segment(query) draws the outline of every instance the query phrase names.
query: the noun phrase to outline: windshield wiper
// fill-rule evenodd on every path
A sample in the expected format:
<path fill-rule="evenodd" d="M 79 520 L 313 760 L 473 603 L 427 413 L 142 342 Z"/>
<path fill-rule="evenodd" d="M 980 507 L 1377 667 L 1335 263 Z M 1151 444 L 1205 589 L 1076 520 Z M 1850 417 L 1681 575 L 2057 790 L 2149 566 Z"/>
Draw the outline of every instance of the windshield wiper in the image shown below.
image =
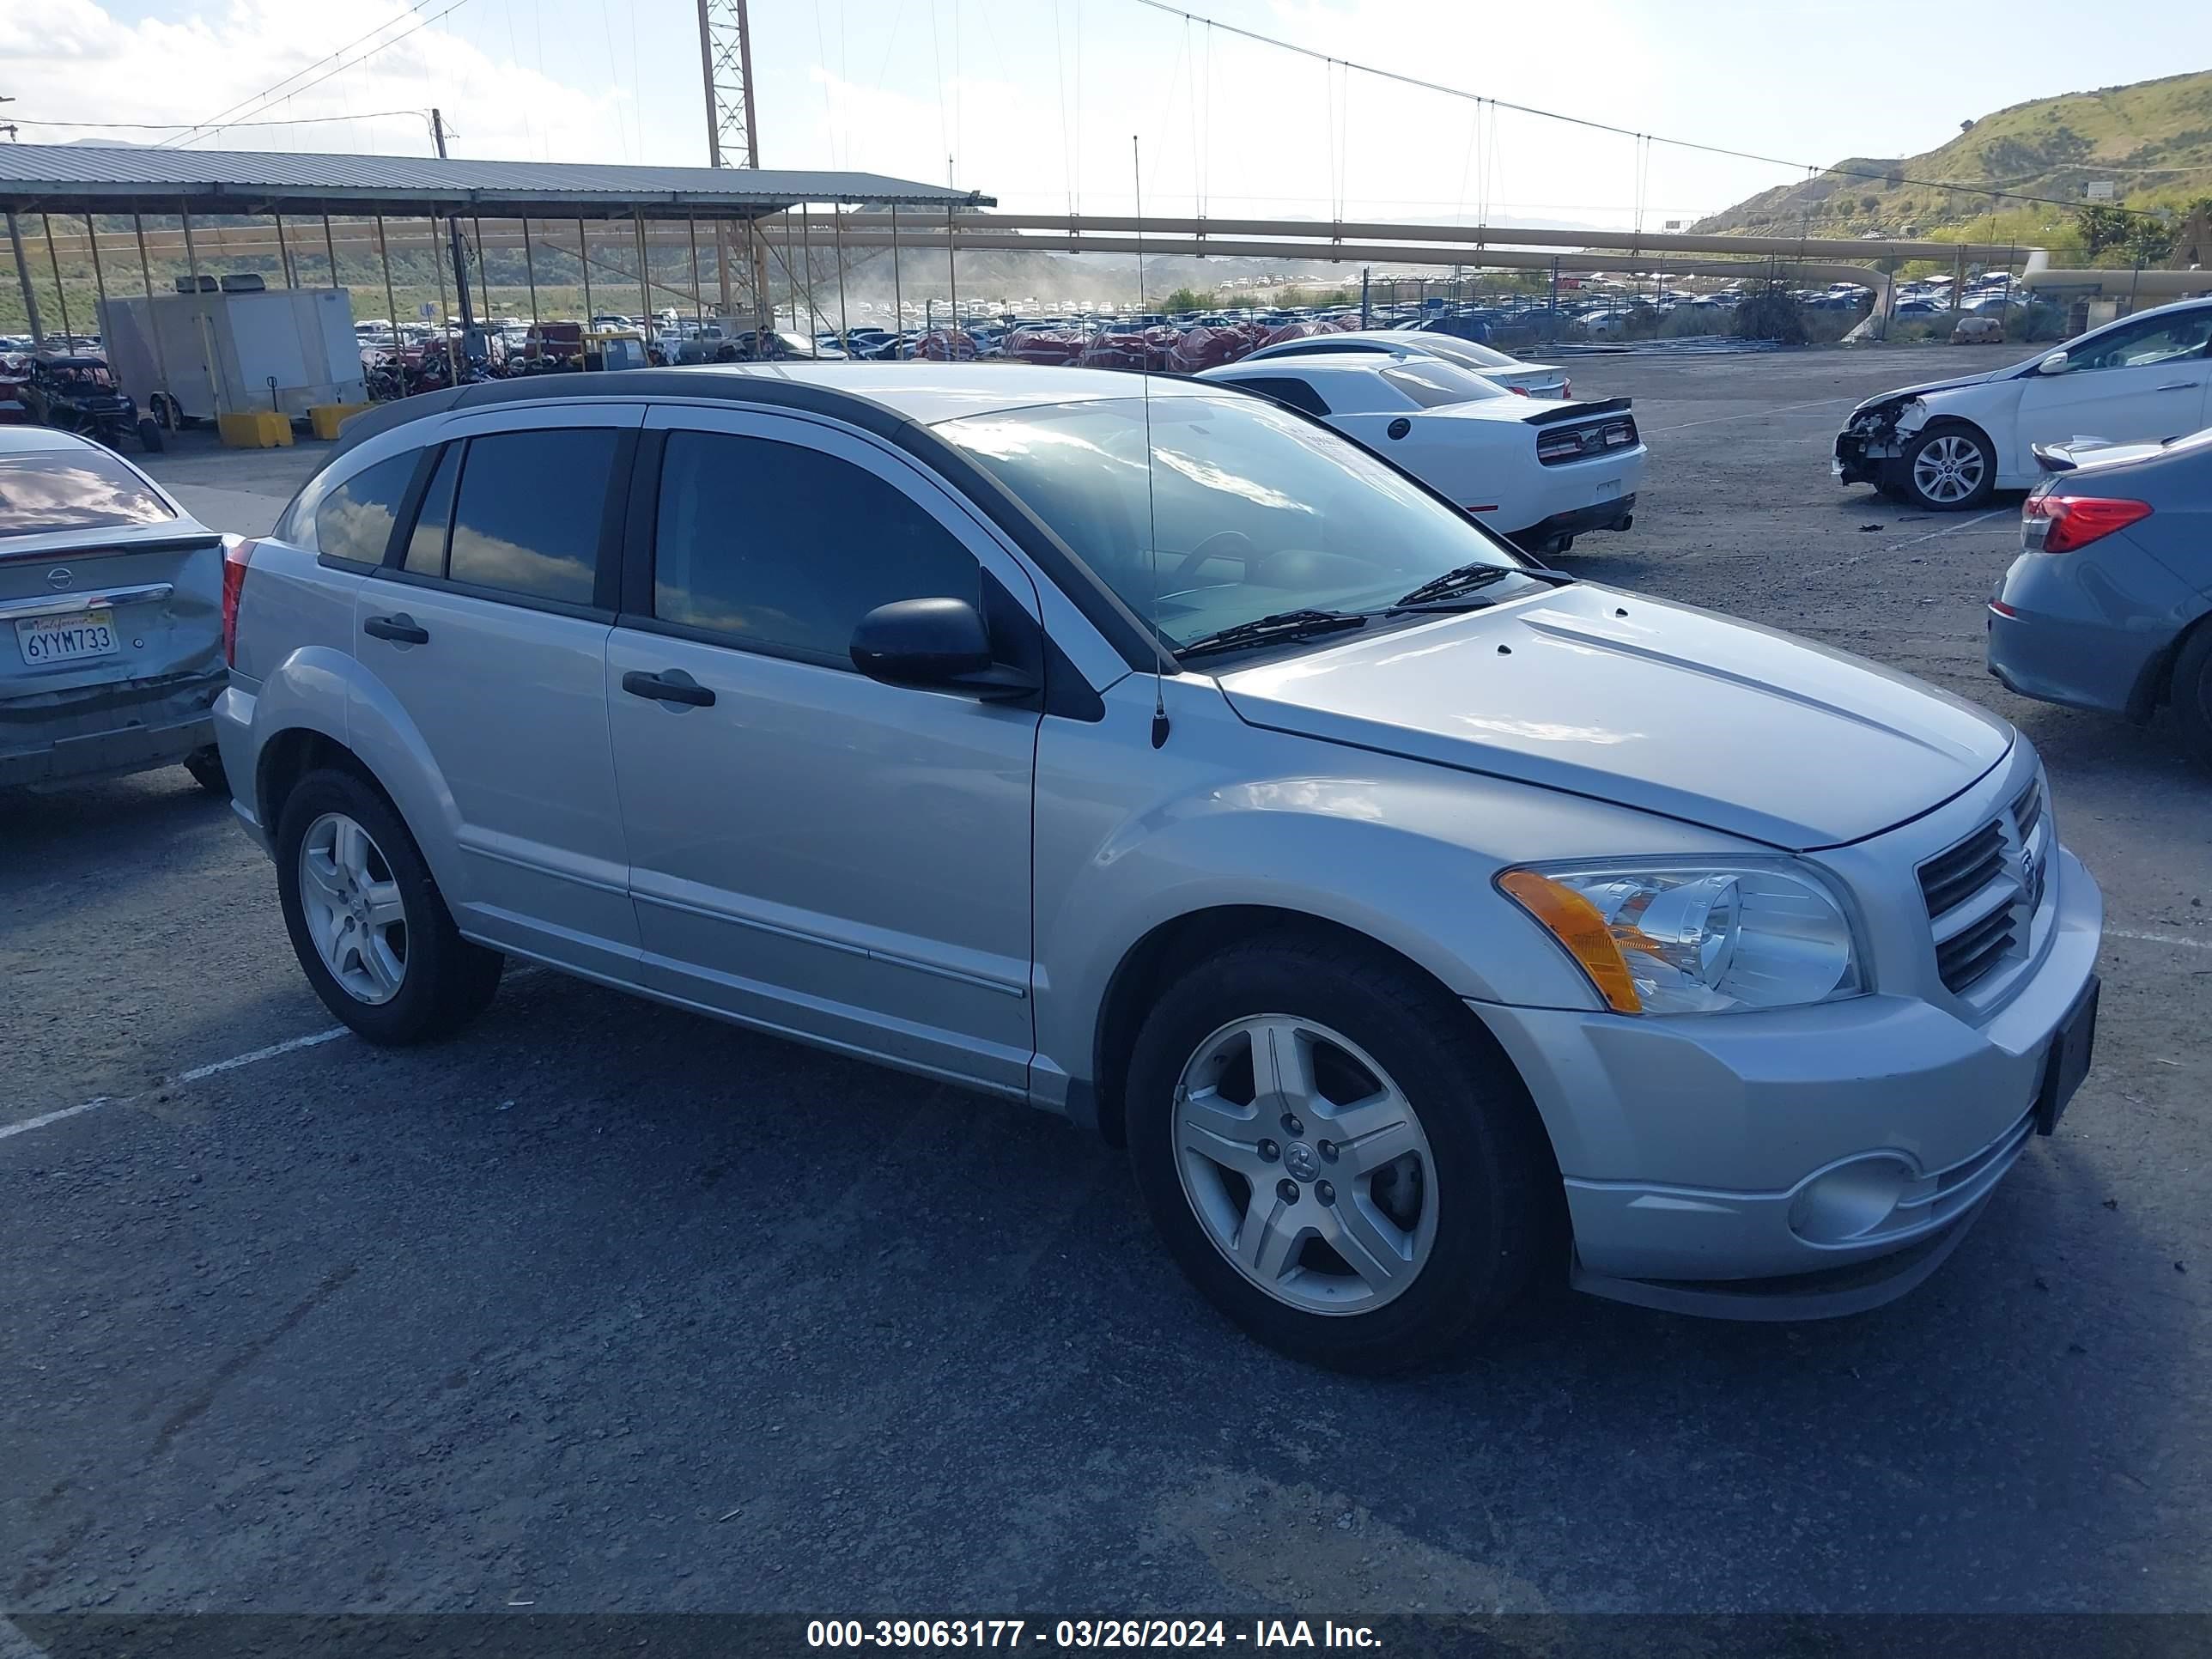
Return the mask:
<path fill-rule="evenodd" d="M 1417 605 L 1473 592 L 1523 572 L 1513 567 L 1484 562 L 1456 567 L 1420 585 L 1395 600 L 1394 607 Z"/>
<path fill-rule="evenodd" d="M 1267 615 L 1209 634 L 1177 648 L 1176 654 L 1180 659 L 1243 647 L 1275 640 L 1292 640 L 1363 627 L 1368 619 L 1364 615 L 1310 608 L 1303 608 Z"/>

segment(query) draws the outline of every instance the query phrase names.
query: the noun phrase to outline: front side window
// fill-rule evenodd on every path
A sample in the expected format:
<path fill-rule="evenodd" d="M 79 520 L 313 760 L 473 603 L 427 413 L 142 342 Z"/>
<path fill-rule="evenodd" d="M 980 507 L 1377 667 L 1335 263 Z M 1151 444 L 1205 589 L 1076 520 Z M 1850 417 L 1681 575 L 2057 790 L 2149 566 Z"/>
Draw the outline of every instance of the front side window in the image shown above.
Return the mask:
<path fill-rule="evenodd" d="M 2212 307 L 2116 330 L 2100 339 L 2087 343 L 2077 352 L 2069 351 L 2068 374 L 2120 368 L 2146 367 L 2177 359 L 2203 356 L 2212 336 Z"/>
<path fill-rule="evenodd" d="M 588 606 L 593 600 L 601 524 L 619 435 L 612 429 L 574 428 L 498 434 L 471 439 L 462 459 L 450 535 L 447 573 L 452 580 L 537 599 Z"/>
<path fill-rule="evenodd" d="M 120 459 L 100 449 L 71 447 L 0 453 L 0 537 L 36 532 L 118 528 L 173 520 L 175 515 L 138 473 Z"/>
<path fill-rule="evenodd" d="M 1472 564 L 1521 569 L 1514 552 L 1358 446 L 1262 401 L 1231 396 L 1176 395 L 1152 398 L 1148 411 L 1139 398 L 1056 405 L 953 419 L 933 428 L 1006 485 L 1139 617 L 1155 620 L 1171 649 L 1237 623 L 1302 607 L 1358 612 L 1382 608 L 1429 580 Z M 1521 591 L 1517 581 L 1486 590 L 1501 599 Z"/>
<path fill-rule="evenodd" d="M 314 509 L 315 544 L 318 552 L 338 559 L 369 565 L 380 564 L 386 556 L 398 515 L 418 463 L 420 452 L 410 450 L 370 466 L 325 493 Z"/>
<path fill-rule="evenodd" d="M 737 643 L 846 665 L 854 629 L 870 609 L 900 599 L 947 597 L 980 600 L 980 568 L 975 556 L 918 504 L 878 476 L 845 459 L 801 446 L 724 434 L 677 430 L 665 441 L 659 496 L 654 570 L 654 614 L 661 620 L 723 634 Z"/>

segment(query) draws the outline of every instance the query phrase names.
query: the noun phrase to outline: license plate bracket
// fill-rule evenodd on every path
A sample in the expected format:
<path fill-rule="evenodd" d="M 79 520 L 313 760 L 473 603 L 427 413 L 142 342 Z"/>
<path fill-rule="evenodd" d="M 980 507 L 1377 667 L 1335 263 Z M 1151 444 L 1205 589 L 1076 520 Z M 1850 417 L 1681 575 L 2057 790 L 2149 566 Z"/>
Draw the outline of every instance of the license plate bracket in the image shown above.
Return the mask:
<path fill-rule="evenodd" d="M 121 641 L 116 632 L 112 611 L 103 606 L 74 613 L 21 618 L 15 623 L 17 648 L 25 665 L 36 667 L 57 663 L 101 659 L 121 654 Z"/>
<path fill-rule="evenodd" d="M 2089 1071 L 2093 1061 L 2100 982 L 2093 975 L 2051 1039 L 2034 1108 L 2036 1133 L 2047 1136 L 2052 1134 L 2068 1104 Z"/>

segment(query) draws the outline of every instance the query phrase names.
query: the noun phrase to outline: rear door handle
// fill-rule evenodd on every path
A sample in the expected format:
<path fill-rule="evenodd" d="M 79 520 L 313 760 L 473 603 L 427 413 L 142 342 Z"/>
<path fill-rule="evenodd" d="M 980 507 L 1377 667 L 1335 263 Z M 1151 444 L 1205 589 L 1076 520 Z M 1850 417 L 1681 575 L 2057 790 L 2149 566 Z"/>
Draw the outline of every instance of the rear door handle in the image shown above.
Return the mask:
<path fill-rule="evenodd" d="M 420 645 L 428 643 L 428 631 L 419 626 L 404 611 L 387 617 L 371 617 L 363 623 L 363 632 L 373 637 L 399 642 Z"/>
<path fill-rule="evenodd" d="M 623 690 L 633 695 L 671 703 L 693 707 L 713 706 L 717 696 L 711 689 L 700 685 L 682 670 L 669 670 L 660 676 L 635 670 L 625 672 L 622 681 Z"/>

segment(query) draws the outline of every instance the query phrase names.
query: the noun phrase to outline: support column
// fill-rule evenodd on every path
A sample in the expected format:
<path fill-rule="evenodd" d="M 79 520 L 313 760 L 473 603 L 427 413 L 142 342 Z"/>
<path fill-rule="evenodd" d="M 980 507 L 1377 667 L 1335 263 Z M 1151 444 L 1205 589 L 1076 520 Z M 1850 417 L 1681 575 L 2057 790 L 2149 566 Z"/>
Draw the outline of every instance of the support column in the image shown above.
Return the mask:
<path fill-rule="evenodd" d="M 890 237 L 894 280 L 895 308 L 894 325 L 894 358 L 903 358 L 906 355 L 906 345 L 902 339 L 904 326 L 898 236 L 897 205 L 894 203 L 890 208 Z"/>
<path fill-rule="evenodd" d="M 282 221 L 281 212 L 272 214 L 280 258 L 280 267 L 285 288 L 289 289 L 294 286 L 292 264 Z"/>
<path fill-rule="evenodd" d="M 592 300 L 588 252 L 588 240 L 585 221 L 580 216 L 576 222 L 579 236 L 579 257 L 583 293 L 584 328 L 589 329 L 593 309 Z"/>
<path fill-rule="evenodd" d="M 434 257 L 433 261 L 438 281 L 438 328 L 447 361 L 452 385 L 459 385 L 458 356 L 446 310 L 445 264 L 442 258 Z M 458 272 L 461 268 L 459 264 L 458 228 L 449 218 L 447 224 L 448 241 L 453 245 Z M 437 217 L 433 212 L 428 222 L 434 251 L 439 242 Z"/>
<path fill-rule="evenodd" d="M 151 283 L 150 268 L 141 213 L 134 210 L 132 216 L 134 234 L 141 266 L 143 292 L 149 302 L 147 323 L 148 333 L 156 361 L 157 374 L 164 389 L 164 408 L 173 407 L 173 396 L 168 391 L 165 348 L 161 332 L 151 303 L 155 292 Z"/>
<path fill-rule="evenodd" d="M 835 247 L 838 283 L 838 294 L 840 307 L 840 348 L 850 353 L 849 325 L 847 305 L 845 258 L 842 239 L 842 204 L 833 203 Z"/>
<path fill-rule="evenodd" d="M 104 345 L 106 342 L 106 322 L 107 298 L 104 280 L 104 269 L 98 246 L 93 216 L 88 212 L 85 217 L 89 247 L 94 272 L 99 317 Z"/>
<path fill-rule="evenodd" d="M 641 304 L 640 326 L 650 340 L 652 331 L 651 320 L 653 313 L 648 269 L 648 253 L 641 209 L 633 208 L 634 234 L 638 258 Z"/>
<path fill-rule="evenodd" d="M 11 210 L 6 212 L 7 228 L 34 350 L 43 346 L 43 331 L 33 280 L 31 276 L 15 213 Z"/>
<path fill-rule="evenodd" d="M 404 362 L 398 336 L 398 315 L 383 215 L 375 215 L 375 225 L 385 286 L 387 298 L 388 324 L 394 336 L 392 349 L 395 357 Z"/>
<path fill-rule="evenodd" d="M 57 300 L 61 319 L 62 332 L 65 337 L 72 334 L 65 290 L 58 262 L 58 250 L 52 228 L 50 216 L 42 213 L 41 219 L 50 257 L 50 263 L 57 286 Z"/>
<path fill-rule="evenodd" d="M 535 326 L 539 321 L 538 305 L 534 271 L 534 255 L 531 234 L 530 222 L 526 215 L 521 221 L 522 235 L 532 323 Z"/>
<path fill-rule="evenodd" d="M 703 297 L 696 222 L 696 217 L 687 216 L 687 229 L 690 244 L 690 265 L 695 307 L 695 321 L 703 322 Z"/>
<path fill-rule="evenodd" d="M 330 274 L 330 285 L 334 290 L 344 287 L 340 281 L 337 261 L 329 215 L 326 210 L 321 216 Z"/>

